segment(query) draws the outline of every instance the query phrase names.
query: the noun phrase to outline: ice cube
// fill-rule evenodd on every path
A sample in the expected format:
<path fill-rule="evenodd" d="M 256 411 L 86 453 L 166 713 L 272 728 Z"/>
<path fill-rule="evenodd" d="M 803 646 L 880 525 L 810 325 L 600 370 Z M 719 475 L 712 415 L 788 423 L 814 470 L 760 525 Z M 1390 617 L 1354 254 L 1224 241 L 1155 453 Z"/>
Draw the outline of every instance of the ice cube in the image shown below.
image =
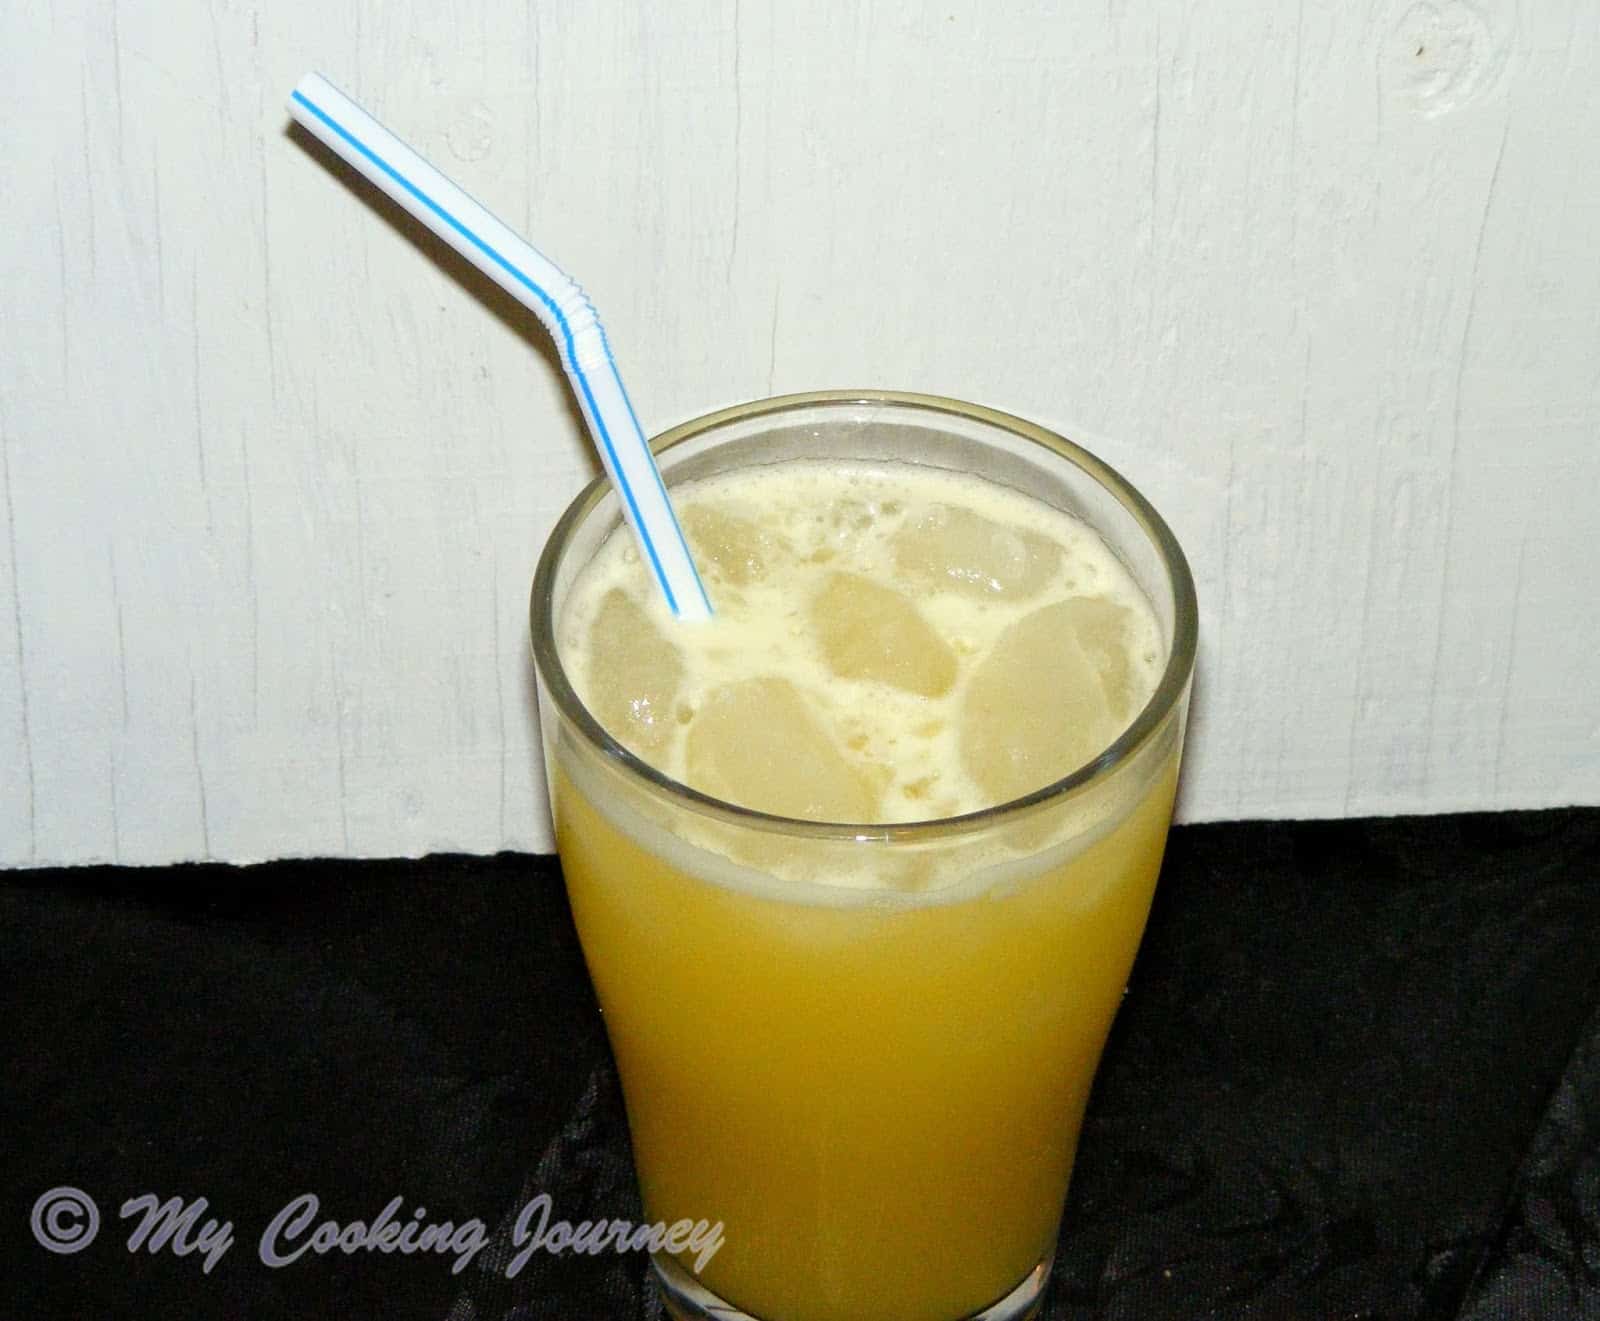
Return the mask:
<path fill-rule="evenodd" d="M 618 587 L 605 594 L 590 629 L 589 708 L 603 727 L 629 749 L 648 761 L 661 754 L 672 736 L 676 720 L 674 708 L 684 669 L 679 649 L 662 634 L 645 610 Z"/>
<path fill-rule="evenodd" d="M 741 587 L 764 578 L 771 568 L 789 549 L 781 536 L 744 517 L 708 503 L 687 506 L 680 514 L 681 522 L 700 569 L 708 578 Z"/>
<path fill-rule="evenodd" d="M 1136 693 L 1130 657 L 1132 616 L 1127 608 L 1102 597 L 1082 597 L 1068 600 L 1064 604 L 1081 648 L 1098 672 L 1110 711 L 1116 720 L 1125 726 L 1135 714 Z"/>
<path fill-rule="evenodd" d="M 896 533 L 893 542 L 896 568 L 905 575 L 928 586 L 978 595 L 1024 599 L 1041 591 L 1059 570 L 1062 552 L 1059 544 L 1032 530 L 1010 528 L 966 509 L 937 505 Z"/>
<path fill-rule="evenodd" d="M 991 805 L 1037 790 L 1088 762 L 1112 742 L 1123 726 L 1113 714 L 1097 667 L 1080 642 L 1074 600 L 1037 609 L 1005 630 L 973 673 L 964 696 L 959 734 L 963 764 Z"/>
<path fill-rule="evenodd" d="M 688 732 L 686 748 L 686 782 L 705 793 L 756 810 L 817 821 L 868 822 L 876 816 L 880 789 L 871 770 L 847 758 L 792 683 L 781 678 L 761 677 L 727 684 L 714 691 L 698 710 Z"/>
<path fill-rule="evenodd" d="M 878 681 L 931 698 L 946 694 L 955 682 L 957 663 L 954 654 L 904 594 L 855 574 L 833 573 L 811 602 L 810 625 L 832 673 L 841 678 Z"/>

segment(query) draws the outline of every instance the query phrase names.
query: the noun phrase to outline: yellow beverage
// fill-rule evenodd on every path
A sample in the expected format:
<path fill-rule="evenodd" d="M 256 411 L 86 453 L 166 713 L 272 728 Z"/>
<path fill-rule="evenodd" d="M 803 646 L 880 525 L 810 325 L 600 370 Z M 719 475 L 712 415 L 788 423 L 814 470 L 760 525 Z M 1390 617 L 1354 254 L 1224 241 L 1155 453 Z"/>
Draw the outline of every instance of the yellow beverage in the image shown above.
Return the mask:
<path fill-rule="evenodd" d="M 623 1084 L 647 1221 L 720 1220 L 725 1241 L 698 1272 L 698 1286 L 760 1321 L 957 1321 L 1000 1303 L 995 1318 L 1027 1315 L 1048 1270 L 1088 1089 L 1144 925 L 1170 819 L 1193 646 L 1193 593 L 1170 533 L 1118 478 L 1077 464 L 1071 447 L 1012 419 L 936 400 L 856 397 L 780 400 L 688 425 L 661 454 L 669 482 L 725 467 L 698 504 L 689 485 L 677 497 L 720 616 L 692 640 L 656 617 L 647 595 L 618 601 L 583 563 L 606 563 L 604 501 L 596 494 L 556 532 L 569 568 L 547 553 L 535 591 L 535 635 L 557 839 L 572 906 Z M 771 492 L 812 475 L 816 521 L 742 516 L 782 504 Z M 961 536 L 974 546 L 1002 552 L 970 573 Z M 1095 687 L 1091 706 L 1054 690 L 1081 680 Z M 954 547 L 955 581 L 941 582 L 938 544 Z M 956 469 L 997 470 L 1005 494 Z M 1122 551 L 1116 538 L 1144 534 L 1155 550 Z M 1129 645 L 1113 657 L 1100 631 L 1106 622 Z M 669 1301 L 696 1316 L 694 1299 L 668 1284 Z M 971 746 L 994 728 L 1005 735 L 986 751 Z M 1044 497 L 1040 510 L 1023 508 L 1019 488 Z M 938 532 L 930 580 L 927 529 Z"/>

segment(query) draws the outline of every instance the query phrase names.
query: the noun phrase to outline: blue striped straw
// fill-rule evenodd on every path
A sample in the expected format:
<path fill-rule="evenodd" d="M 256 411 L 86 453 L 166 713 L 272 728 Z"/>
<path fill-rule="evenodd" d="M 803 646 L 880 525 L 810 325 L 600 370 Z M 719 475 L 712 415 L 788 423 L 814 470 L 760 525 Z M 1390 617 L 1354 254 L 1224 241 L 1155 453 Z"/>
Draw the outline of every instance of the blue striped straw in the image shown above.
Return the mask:
<path fill-rule="evenodd" d="M 311 73 L 298 82 L 287 106 L 293 119 L 539 317 L 556 342 L 608 476 L 619 493 L 628 522 L 673 614 L 680 619 L 706 619 L 713 612 L 653 457 L 620 378 L 594 306 L 574 281 L 319 75 Z"/>

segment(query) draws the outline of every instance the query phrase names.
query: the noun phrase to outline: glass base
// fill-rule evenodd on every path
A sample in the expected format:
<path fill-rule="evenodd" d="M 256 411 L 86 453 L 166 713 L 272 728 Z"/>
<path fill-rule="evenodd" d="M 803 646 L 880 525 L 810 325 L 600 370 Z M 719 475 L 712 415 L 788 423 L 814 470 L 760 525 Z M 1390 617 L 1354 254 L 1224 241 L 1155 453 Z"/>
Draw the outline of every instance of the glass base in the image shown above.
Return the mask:
<path fill-rule="evenodd" d="M 670 1257 L 659 1255 L 652 1258 L 658 1282 L 664 1295 L 667 1313 L 676 1321 L 762 1321 L 714 1295 L 686 1272 Z M 948 1321 L 1027 1321 L 1037 1315 L 1052 1264 L 1053 1254 L 1044 1258 L 1003 1298 L 976 1313 Z"/>

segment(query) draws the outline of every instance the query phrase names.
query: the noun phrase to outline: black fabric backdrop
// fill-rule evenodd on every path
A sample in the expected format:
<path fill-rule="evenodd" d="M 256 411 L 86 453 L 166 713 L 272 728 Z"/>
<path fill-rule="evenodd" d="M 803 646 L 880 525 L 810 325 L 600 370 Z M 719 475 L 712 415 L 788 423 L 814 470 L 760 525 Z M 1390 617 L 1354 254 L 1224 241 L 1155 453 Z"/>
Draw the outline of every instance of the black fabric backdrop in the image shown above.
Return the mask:
<path fill-rule="evenodd" d="M 618 1089 L 553 860 L 504 856 L 403 862 L 15 872 L 0 877 L 0 1038 L 7 1066 L 0 1101 L 0 1314 L 9 1317 L 412 1317 L 454 1321 L 630 1321 L 661 1316 L 643 1256 L 534 1256 L 508 1281 L 503 1243 L 516 1209 L 545 1192 L 558 1219 L 639 1218 Z M 1325 823 L 1237 824 L 1176 829 L 1142 952 L 1095 1088 L 1044 1318 L 1600 1318 L 1600 809 Z M 293 1197 L 318 1195 L 321 1219 L 372 1221 L 395 1195 L 432 1223 L 480 1218 L 498 1239 L 457 1276 L 451 1255 L 313 1254 L 271 1269 L 256 1254 L 262 1229 Z M 199 1252 L 130 1250 L 122 1203 L 145 1194 L 208 1202 L 202 1217 L 231 1221 L 234 1243 L 206 1273 Z M 74 1255 L 48 1253 L 34 1238 L 29 1215 L 45 1192 L 79 1188 L 99 1204 L 99 1236 Z"/>

